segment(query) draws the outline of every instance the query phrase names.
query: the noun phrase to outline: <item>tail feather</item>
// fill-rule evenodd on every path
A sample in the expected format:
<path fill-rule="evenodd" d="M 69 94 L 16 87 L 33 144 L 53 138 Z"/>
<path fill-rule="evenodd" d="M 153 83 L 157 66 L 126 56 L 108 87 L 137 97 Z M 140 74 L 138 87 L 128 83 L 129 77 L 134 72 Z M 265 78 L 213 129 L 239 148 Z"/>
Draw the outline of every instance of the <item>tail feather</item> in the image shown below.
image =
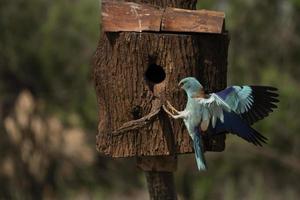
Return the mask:
<path fill-rule="evenodd" d="M 202 144 L 202 137 L 198 130 L 196 131 L 194 135 L 193 144 L 194 145 L 195 157 L 198 169 L 201 170 L 207 170 L 207 167 L 205 157 L 203 152 L 204 150 Z"/>

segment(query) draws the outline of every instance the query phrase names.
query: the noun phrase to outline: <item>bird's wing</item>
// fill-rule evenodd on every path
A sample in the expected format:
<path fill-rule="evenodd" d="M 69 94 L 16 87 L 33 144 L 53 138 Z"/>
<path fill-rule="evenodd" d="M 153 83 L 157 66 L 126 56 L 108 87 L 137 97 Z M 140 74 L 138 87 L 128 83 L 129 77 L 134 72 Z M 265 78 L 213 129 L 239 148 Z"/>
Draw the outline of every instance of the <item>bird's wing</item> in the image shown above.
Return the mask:
<path fill-rule="evenodd" d="M 200 121 L 200 127 L 202 131 L 206 131 L 210 124 L 211 123 L 214 128 L 218 119 L 222 122 L 224 122 L 224 118 L 223 113 L 224 110 L 230 112 L 231 110 L 229 106 L 229 105 L 215 94 L 211 94 L 209 98 L 195 98 L 195 99 L 198 104 L 199 113 Z"/>
<path fill-rule="evenodd" d="M 214 134 L 221 134 L 231 132 L 229 133 L 235 134 L 240 137 L 253 144 L 256 145 L 262 146 L 262 143 L 266 143 L 267 139 L 266 137 L 265 137 L 254 129 L 244 120 L 237 114 L 233 112 L 228 112 L 224 111 L 224 123 L 219 120 L 218 120 L 215 127 L 212 127 L 212 131 L 210 131 Z"/>
<path fill-rule="evenodd" d="M 227 103 L 232 110 L 238 114 L 250 124 L 252 124 L 264 118 L 277 107 L 276 103 L 280 102 L 277 98 L 278 96 L 277 89 L 273 87 L 263 86 L 232 86 L 214 94 Z"/>

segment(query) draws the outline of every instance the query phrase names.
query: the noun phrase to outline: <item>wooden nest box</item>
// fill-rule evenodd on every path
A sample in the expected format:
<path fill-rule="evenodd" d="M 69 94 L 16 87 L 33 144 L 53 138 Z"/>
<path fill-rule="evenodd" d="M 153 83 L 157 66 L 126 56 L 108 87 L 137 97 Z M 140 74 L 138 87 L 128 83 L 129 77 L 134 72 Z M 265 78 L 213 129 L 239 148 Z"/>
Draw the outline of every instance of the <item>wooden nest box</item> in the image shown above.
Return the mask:
<path fill-rule="evenodd" d="M 131 2 L 109 1 L 102 1 L 102 35 L 94 59 L 93 77 L 96 90 L 99 108 L 99 122 L 97 140 L 97 148 L 100 153 L 113 157 L 171 156 L 193 152 L 192 142 L 182 121 L 170 119 L 161 108 L 167 99 L 177 108 L 181 110 L 185 108 L 186 98 L 184 91 L 178 88 L 178 83 L 183 77 L 194 76 L 201 82 L 207 92 L 218 91 L 226 87 L 227 55 L 229 41 L 227 32 L 225 30 L 224 13 L 214 11 L 181 9 L 169 7 L 164 8 L 146 4 L 139 4 Z M 225 147 L 225 135 L 212 138 L 206 138 L 204 142 L 206 151 L 223 151 Z"/>

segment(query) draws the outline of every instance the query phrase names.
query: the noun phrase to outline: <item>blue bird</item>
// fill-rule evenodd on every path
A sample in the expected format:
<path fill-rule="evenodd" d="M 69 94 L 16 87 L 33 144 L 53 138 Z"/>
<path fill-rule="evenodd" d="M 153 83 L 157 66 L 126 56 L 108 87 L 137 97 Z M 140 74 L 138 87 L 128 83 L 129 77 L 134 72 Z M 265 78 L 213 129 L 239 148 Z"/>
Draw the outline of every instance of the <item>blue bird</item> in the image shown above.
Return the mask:
<path fill-rule="evenodd" d="M 183 79 L 179 82 L 179 86 L 187 93 L 187 103 L 185 109 L 181 111 L 176 110 L 167 100 L 167 104 L 162 107 L 173 119 L 183 119 L 185 125 L 191 138 L 192 138 L 197 166 L 199 170 L 206 170 L 207 167 L 204 155 L 203 142 L 203 135 L 208 134 L 210 136 L 227 133 L 229 132 L 238 136 L 249 142 L 260 146 L 268 140 L 268 139 L 251 127 L 252 124 L 264 118 L 277 107 L 278 99 L 277 88 L 266 86 L 231 86 L 217 93 L 205 94 L 203 87 L 195 77 L 188 77 Z"/>

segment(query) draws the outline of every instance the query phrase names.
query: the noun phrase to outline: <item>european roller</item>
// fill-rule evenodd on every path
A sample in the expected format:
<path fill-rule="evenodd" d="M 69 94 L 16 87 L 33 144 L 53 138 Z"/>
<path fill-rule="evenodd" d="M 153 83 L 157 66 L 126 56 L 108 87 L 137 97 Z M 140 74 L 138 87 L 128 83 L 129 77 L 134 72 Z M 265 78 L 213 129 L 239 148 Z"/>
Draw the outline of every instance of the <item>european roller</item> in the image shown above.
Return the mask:
<path fill-rule="evenodd" d="M 227 133 L 232 133 L 255 145 L 262 146 L 262 143 L 266 143 L 267 138 L 251 127 L 253 123 L 264 118 L 277 107 L 275 103 L 279 102 L 277 98 L 278 94 L 276 93 L 277 89 L 273 87 L 263 86 L 231 86 L 219 92 L 207 94 L 204 91 L 203 87 L 195 77 L 188 77 L 183 79 L 179 82 L 179 86 L 187 93 L 187 103 L 185 108 L 182 112 L 177 110 L 168 102 L 164 109 L 173 119 L 183 119 L 185 125 L 191 138 L 192 138 L 197 166 L 199 170 L 206 170 L 207 167 L 204 155 L 202 138 L 204 134 L 209 134 L 209 136 Z"/>

